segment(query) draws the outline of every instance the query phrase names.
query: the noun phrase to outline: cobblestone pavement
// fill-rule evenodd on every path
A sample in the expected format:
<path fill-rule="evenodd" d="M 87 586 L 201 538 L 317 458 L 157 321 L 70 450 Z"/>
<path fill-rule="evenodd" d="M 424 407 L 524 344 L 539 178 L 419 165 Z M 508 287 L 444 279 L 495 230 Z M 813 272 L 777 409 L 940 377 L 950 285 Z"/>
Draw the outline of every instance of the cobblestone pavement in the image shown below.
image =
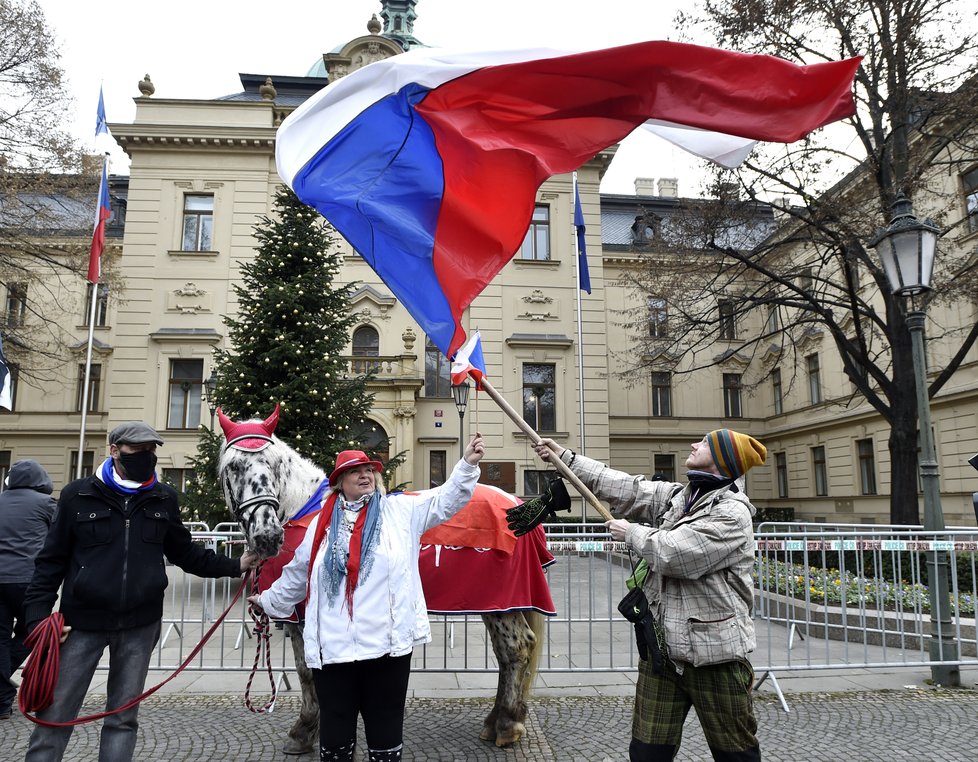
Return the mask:
<path fill-rule="evenodd" d="M 975 757 L 975 732 L 978 727 L 978 690 L 926 690 L 790 694 L 791 713 L 784 714 L 775 698 L 761 695 L 756 702 L 763 756 L 766 761 L 803 762 L 866 762 L 904 760 L 974 761 Z M 566 760 L 626 760 L 632 700 L 628 697 L 595 696 L 532 698 L 527 737 L 513 748 L 499 749 L 478 739 L 481 721 L 491 705 L 488 699 L 409 698 L 405 734 L 407 745 L 404 760 L 494 760 L 498 762 Z M 153 696 L 143 704 L 136 759 L 146 762 L 267 762 L 272 759 L 314 762 L 314 756 L 287 757 L 278 751 L 299 704 L 296 696 L 282 697 L 272 715 L 251 715 L 234 695 L 188 695 Z M 21 759 L 32 724 L 15 712 L 13 719 L 0 721 L 0 756 L 5 760 Z M 77 727 L 65 759 L 74 762 L 97 759 L 97 724 Z M 699 726 L 691 712 L 678 761 L 710 760 Z M 98 696 L 92 696 L 86 711 L 98 710 Z"/>

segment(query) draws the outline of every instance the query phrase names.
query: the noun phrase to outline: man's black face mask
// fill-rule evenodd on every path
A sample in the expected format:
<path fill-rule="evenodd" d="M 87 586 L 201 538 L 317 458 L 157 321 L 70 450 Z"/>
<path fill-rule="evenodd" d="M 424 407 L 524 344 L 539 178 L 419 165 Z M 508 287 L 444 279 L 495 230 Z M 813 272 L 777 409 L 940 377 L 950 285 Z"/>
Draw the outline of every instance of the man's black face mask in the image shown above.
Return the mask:
<path fill-rule="evenodd" d="M 120 453 L 119 461 L 125 473 L 126 478 L 132 481 L 143 483 L 150 479 L 154 473 L 157 462 L 157 457 L 154 452 L 148 450 L 131 453 Z"/>

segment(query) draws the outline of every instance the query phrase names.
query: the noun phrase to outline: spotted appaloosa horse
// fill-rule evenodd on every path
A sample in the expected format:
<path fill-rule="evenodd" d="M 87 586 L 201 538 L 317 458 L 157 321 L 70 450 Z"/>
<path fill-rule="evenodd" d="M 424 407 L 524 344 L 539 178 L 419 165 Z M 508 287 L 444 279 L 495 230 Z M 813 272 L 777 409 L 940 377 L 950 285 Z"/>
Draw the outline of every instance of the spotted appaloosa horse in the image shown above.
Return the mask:
<path fill-rule="evenodd" d="M 441 546 L 424 536 L 421 568 L 422 582 L 430 610 L 448 614 L 450 604 L 434 605 L 433 598 L 458 598 L 458 590 L 444 579 L 506 579 L 505 564 L 512 564 L 508 576 L 539 574 L 541 581 L 534 580 L 527 587 L 536 587 L 536 591 L 512 605 L 491 606 L 500 609 L 524 607 L 528 596 L 550 604 L 521 610 L 499 611 L 463 604 L 464 613 L 481 612 L 500 669 L 494 706 L 484 721 L 480 737 L 502 747 L 518 742 L 525 732 L 528 695 L 535 677 L 543 636 L 543 613 L 554 613 L 542 570 L 548 557 L 541 528 L 538 536 L 509 537 L 515 551 L 457 548 L 460 525 L 473 503 L 443 526 L 454 541 Z M 278 408 L 268 419 L 235 423 L 217 411 L 226 440 L 220 454 L 219 475 L 226 502 L 253 550 L 269 561 L 262 567 L 262 583 L 276 576 L 293 554 L 322 499 L 326 473 L 273 435 L 278 419 Z M 285 622 L 302 690 L 301 714 L 291 728 L 283 752 L 300 755 L 313 749 L 318 739 L 319 708 L 310 670 L 305 665 L 300 623 Z M 462 550 L 496 565 L 491 571 L 459 572 L 465 555 Z M 452 570 L 433 584 L 431 573 L 436 566 Z M 527 563 L 526 548 L 534 557 L 541 556 L 541 564 Z M 507 585 L 501 585 L 499 595 L 506 595 Z M 311 511 L 304 517 L 295 518 L 305 509 Z M 510 559 L 523 559 L 518 567 Z"/>

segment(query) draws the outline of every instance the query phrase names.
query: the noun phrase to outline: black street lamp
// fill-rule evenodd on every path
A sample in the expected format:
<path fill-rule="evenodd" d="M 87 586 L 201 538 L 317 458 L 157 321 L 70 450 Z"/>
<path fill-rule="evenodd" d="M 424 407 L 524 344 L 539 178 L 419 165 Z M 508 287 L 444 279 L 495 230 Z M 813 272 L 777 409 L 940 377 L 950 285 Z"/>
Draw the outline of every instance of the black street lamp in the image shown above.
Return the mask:
<path fill-rule="evenodd" d="M 218 382 L 218 377 L 215 369 L 204 383 L 203 396 L 210 413 L 210 428 L 212 432 L 214 428 L 214 420 L 217 404 L 216 393 Z"/>
<path fill-rule="evenodd" d="M 452 384 L 452 395 L 459 414 L 459 437 L 460 459 L 464 457 L 465 446 L 463 425 L 465 412 L 467 405 L 470 389 L 470 385 L 466 380 L 459 384 Z"/>
<path fill-rule="evenodd" d="M 931 279 L 940 229 L 931 220 L 921 220 L 914 216 L 911 202 L 901 195 L 893 205 L 893 215 L 889 226 L 878 233 L 870 243 L 879 254 L 893 294 L 909 298 L 906 319 L 911 338 L 917 405 L 920 448 L 919 472 L 923 490 L 924 506 L 924 528 L 934 542 L 945 528 L 940 493 L 939 472 L 932 429 L 927 381 L 924 326 L 926 304 L 913 298 L 931 290 Z M 957 661 L 959 657 L 958 645 L 953 636 L 949 597 L 947 552 L 934 550 L 928 554 L 931 631 L 930 650 L 931 662 Z M 935 683 L 947 686 L 960 686 L 959 666 L 939 664 L 931 667 L 932 677 Z"/>

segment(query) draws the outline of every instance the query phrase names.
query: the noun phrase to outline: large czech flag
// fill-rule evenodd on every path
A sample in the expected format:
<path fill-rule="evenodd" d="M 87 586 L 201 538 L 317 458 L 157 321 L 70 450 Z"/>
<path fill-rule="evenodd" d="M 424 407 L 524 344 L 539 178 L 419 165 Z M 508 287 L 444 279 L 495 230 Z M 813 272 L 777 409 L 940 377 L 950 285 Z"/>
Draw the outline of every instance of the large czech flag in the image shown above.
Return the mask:
<path fill-rule="evenodd" d="M 466 338 L 460 322 L 463 311 L 518 250 L 530 222 L 537 189 L 549 176 L 572 171 L 649 120 L 666 136 L 693 153 L 728 165 L 743 160 L 754 141 L 793 142 L 818 127 L 853 114 L 852 83 L 859 59 L 801 67 L 781 59 L 656 40 L 612 49 L 570 54 L 546 50 L 464 53 L 420 48 L 364 67 L 326 87 L 289 116 L 279 129 L 276 155 L 279 174 L 301 199 L 327 218 L 378 274 L 437 346 L 450 358 Z"/>

